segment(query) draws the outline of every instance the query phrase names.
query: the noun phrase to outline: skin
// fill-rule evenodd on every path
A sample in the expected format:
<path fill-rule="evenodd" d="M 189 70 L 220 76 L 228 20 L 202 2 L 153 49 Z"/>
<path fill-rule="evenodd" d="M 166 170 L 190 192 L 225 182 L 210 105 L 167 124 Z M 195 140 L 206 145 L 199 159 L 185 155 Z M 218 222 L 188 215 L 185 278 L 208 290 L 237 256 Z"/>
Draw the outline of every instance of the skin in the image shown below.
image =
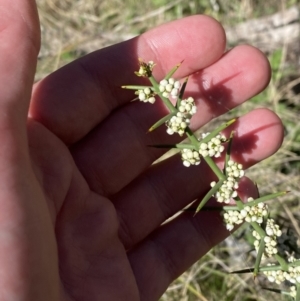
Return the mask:
<path fill-rule="evenodd" d="M 177 63 L 184 60 L 176 75 L 180 78 L 192 74 L 186 93 L 195 97 L 199 109 L 191 128 L 197 128 L 230 109 L 242 103 L 265 88 L 270 78 L 269 64 L 261 52 L 251 46 L 239 46 L 225 53 L 225 34 L 220 24 L 207 16 L 194 16 L 163 25 L 129 41 L 97 51 L 66 66 L 50 75 L 33 87 L 33 82 L 40 42 L 38 19 L 34 0 L 1 0 L 0 42 L 0 142 L 0 299 L 4 301 L 19 300 L 74 300 L 78 301 L 157 300 L 164 292 L 170 283 L 209 250 L 228 235 L 218 211 L 204 211 L 195 216 L 189 212 L 184 212 L 170 222 L 161 226 L 164 221 L 194 200 L 203 197 L 214 177 L 203 161 L 198 168 L 184 168 L 178 156 L 155 165 L 151 165 L 164 151 L 147 147 L 155 143 L 172 143 L 179 140 L 176 136 L 167 136 L 163 128 L 145 135 L 148 128 L 167 112 L 159 102 L 154 105 L 130 102 L 133 97 L 132 92 L 120 89 L 121 85 L 143 82 L 132 74 L 138 68 L 137 57 L 156 61 L 155 76 L 159 79 Z M 281 121 L 274 113 L 266 109 L 258 109 L 240 117 L 230 130 L 237 131 L 232 154 L 246 168 L 273 154 L 280 146 L 283 134 Z M 245 180 L 239 191 L 242 196 L 256 195 L 256 191 L 250 181 Z"/>

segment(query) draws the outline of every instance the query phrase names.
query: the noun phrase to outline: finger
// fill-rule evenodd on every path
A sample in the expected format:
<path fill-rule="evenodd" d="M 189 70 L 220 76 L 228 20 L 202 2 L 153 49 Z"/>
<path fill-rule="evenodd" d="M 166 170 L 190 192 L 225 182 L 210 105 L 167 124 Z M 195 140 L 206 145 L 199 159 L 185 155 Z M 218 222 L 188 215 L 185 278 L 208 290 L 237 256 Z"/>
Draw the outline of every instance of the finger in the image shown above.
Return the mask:
<path fill-rule="evenodd" d="M 0 101 L 0 109 L 1 113 L 0 117 L 1 139 L 2 145 L 4 145 L 3 140 L 8 131 L 18 131 L 18 136 L 13 133 L 14 139 L 21 137 L 19 131 L 25 132 L 25 125 L 27 118 L 28 108 L 32 85 L 35 72 L 37 57 L 39 50 L 39 25 L 34 1 L 15 1 L 3 0 L 1 4 L 0 39 L 1 39 L 0 48 L 0 65 L 1 70 L 0 74 L 1 78 L 0 83 L 1 94 Z"/>
<path fill-rule="evenodd" d="M 174 280 L 195 262 L 198 260 L 214 246 L 223 240 L 230 234 L 226 229 L 221 219 L 220 212 L 216 211 L 202 211 L 193 218 L 193 213 L 185 213 L 169 223 L 163 226 L 151 235 L 136 248 L 129 252 L 129 260 L 133 271 L 135 275 L 140 295 L 140 299 L 144 301 L 150 301 L 159 300 L 159 297 L 163 294 L 170 284 Z"/>
<path fill-rule="evenodd" d="M 127 249 L 131 249 L 135 245 L 141 241 L 168 218 L 198 198 L 200 201 L 207 191 L 212 181 L 217 179 L 203 159 L 199 166 L 186 168 L 183 166 L 180 157 L 176 156 L 164 162 L 155 165 L 149 170 L 126 187 L 113 197 L 114 204 L 117 210 L 120 221 L 120 237 Z M 272 112 L 265 109 L 257 109 L 240 118 L 232 127 L 228 132 L 230 135 L 230 130 L 235 130 L 234 142 L 232 148 L 232 158 L 243 165 L 245 169 L 260 161 L 274 153 L 281 145 L 283 133 L 281 120 Z"/>
<path fill-rule="evenodd" d="M 178 142 L 178 135 L 170 136 L 166 134 L 164 126 L 160 129 L 146 135 L 147 130 L 158 120 L 167 114 L 166 109 L 159 102 L 152 105 L 140 103 L 132 103 L 117 111 L 108 118 L 83 140 L 78 143 L 73 149 L 73 154 L 77 164 L 94 191 L 100 193 L 113 194 L 121 189 L 152 164 L 154 160 L 162 154 L 164 150 L 155 150 L 147 145 L 173 143 Z M 270 74 L 268 61 L 261 52 L 252 47 L 242 46 L 234 49 L 225 55 L 216 63 L 203 70 L 202 75 L 204 79 L 197 73 L 191 79 L 191 84 L 186 95 L 193 95 L 198 105 L 198 113 L 192 119 L 192 129 L 197 128 L 223 112 L 232 108 L 259 92 L 268 83 Z M 120 176 L 114 176 L 117 169 Z M 216 80 L 213 78 L 217 73 Z"/>
<path fill-rule="evenodd" d="M 192 121 L 192 127 L 198 128 L 212 119 L 227 112 L 265 89 L 269 82 L 271 74 L 270 66 L 267 58 L 261 51 L 248 45 L 242 45 L 234 48 L 223 55 L 222 59 L 192 76 L 186 94 L 192 95 L 195 99 L 199 109 Z"/>
<path fill-rule="evenodd" d="M 32 99 L 30 110 L 30 116 L 42 123 L 67 143 L 74 143 L 84 136 L 115 109 L 133 99 L 131 91 L 125 91 L 119 88 L 125 84 L 136 83 L 134 72 L 138 69 L 137 58 L 140 57 L 146 60 L 154 60 L 157 64 L 155 72 L 156 77 L 160 78 L 176 64 L 183 60 L 185 62 L 182 68 L 178 71 L 177 76 L 181 77 L 208 66 L 216 61 L 224 53 L 225 41 L 224 30 L 218 22 L 206 16 L 194 16 L 166 24 L 152 30 L 136 38 L 90 54 L 60 69 L 43 80 L 36 85 Z"/>
<path fill-rule="evenodd" d="M 140 295 L 142 301 L 158 300 L 160 296 L 164 293 L 168 286 L 194 263 L 209 251 L 213 247 L 227 237 L 230 233 L 225 227 L 219 210 L 203 210 L 195 216 L 193 212 L 185 212 L 171 221 L 162 226 L 148 237 L 147 239 L 129 252 L 129 258 L 131 266 L 136 277 Z M 257 197 L 257 190 L 255 185 L 247 179 L 240 185 L 248 191 L 239 196 L 242 198 Z"/>
<path fill-rule="evenodd" d="M 170 284 L 173 281 L 204 255 L 212 248 L 226 238 L 230 233 L 225 227 L 219 210 L 204 209 L 195 216 L 193 212 L 187 211 L 159 228 L 144 241 L 129 252 L 129 259 L 136 279 L 142 301 L 158 300 Z M 258 194 L 256 186 L 249 179 L 245 178 L 239 183 L 243 190 L 239 195 L 242 200 L 251 197 L 257 198 Z M 219 202 L 216 206 L 220 206 Z"/>
<path fill-rule="evenodd" d="M 0 282 L 2 300 L 58 300 L 59 293 L 58 270 L 56 256 L 57 252 L 52 225 L 49 218 L 49 213 L 43 200 L 43 196 L 31 169 L 26 133 L 26 124 L 29 104 L 39 48 L 39 25 L 36 7 L 34 0 L 2 0 L 0 7 L 0 91 L 0 139 L 1 143 L 0 152 L 0 258 L 1 273 Z"/>

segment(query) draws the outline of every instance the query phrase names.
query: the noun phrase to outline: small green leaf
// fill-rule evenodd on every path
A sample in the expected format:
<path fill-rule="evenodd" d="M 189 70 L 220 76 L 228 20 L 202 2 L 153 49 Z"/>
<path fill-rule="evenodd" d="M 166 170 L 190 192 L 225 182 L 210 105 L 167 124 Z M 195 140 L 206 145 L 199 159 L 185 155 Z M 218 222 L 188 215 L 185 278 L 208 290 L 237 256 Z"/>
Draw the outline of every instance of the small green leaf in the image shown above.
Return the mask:
<path fill-rule="evenodd" d="M 249 206 L 251 206 L 249 207 L 254 206 L 260 203 L 265 202 L 280 196 L 287 194 L 290 191 L 281 191 L 283 192 L 279 192 L 271 194 L 261 197 L 249 202 L 245 203 L 245 205 Z"/>
<path fill-rule="evenodd" d="M 188 81 L 188 76 L 184 81 L 180 90 L 179 95 L 176 102 L 176 108 L 178 109 L 179 102 L 183 99 L 183 95 Z"/>
<path fill-rule="evenodd" d="M 166 148 L 171 149 L 169 148 L 182 149 L 195 149 L 195 147 L 194 146 L 190 144 L 185 144 L 182 143 L 178 144 L 169 144 L 163 145 L 165 144 L 148 145 L 149 147 L 160 148 Z"/>
<path fill-rule="evenodd" d="M 158 121 L 153 125 L 149 128 L 148 132 L 151 132 L 156 129 L 167 121 L 171 118 L 177 113 L 174 112 L 172 113 L 171 113 L 165 116 L 161 119 Z"/>
<path fill-rule="evenodd" d="M 220 180 L 216 185 L 212 187 L 201 201 L 196 210 L 195 214 L 199 212 L 208 201 L 217 191 L 221 186 L 223 184 L 223 180 Z"/>
<path fill-rule="evenodd" d="M 236 271 L 230 272 L 230 274 L 240 274 L 253 273 L 254 269 L 255 268 L 246 268 L 248 269 L 244 269 Z"/>
<path fill-rule="evenodd" d="M 225 162 L 223 172 L 226 176 L 226 169 L 228 165 L 228 162 L 230 159 L 231 150 L 233 138 L 234 132 L 232 131 L 230 135 L 228 146 L 226 151 Z"/>
<path fill-rule="evenodd" d="M 211 139 L 217 135 L 223 130 L 235 122 L 236 122 L 237 119 L 233 119 L 223 124 L 218 127 L 208 135 L 200 141 L 202 142 L 200 143 L 206 143 L 210 141 Z"/>
<path fill-rule="evenodd" d="M 173 75 L 178 69 L 181 65 L 183 61 L 181 61 L 181 62 L 171 69 L 167 74 L 164 79 L 168 79 L 172 77 Z"/>
<path fill-rule="evenodd" d="M 281 294 L 286 294 L 284 295 L 289 294 L 288 292 L 278 289 L 270 288 L 262 287 L 262 289 L 276 293 Z"/>
<path fill-rule="evenodd" d="M 283 291 L 279 289 L 270 288 L 262 287 L 262 289 L 277 293 L 280 293 L 280 295 Z"/>
<path fill-rule="evenodd" d="M 139 90 L 147 88 L 151 88 L 149 89 L 153 90 L 152 86 L 148 86 L 132 85 L 125 85 L 120 87 L 124 89 L 135 90 Z"/>

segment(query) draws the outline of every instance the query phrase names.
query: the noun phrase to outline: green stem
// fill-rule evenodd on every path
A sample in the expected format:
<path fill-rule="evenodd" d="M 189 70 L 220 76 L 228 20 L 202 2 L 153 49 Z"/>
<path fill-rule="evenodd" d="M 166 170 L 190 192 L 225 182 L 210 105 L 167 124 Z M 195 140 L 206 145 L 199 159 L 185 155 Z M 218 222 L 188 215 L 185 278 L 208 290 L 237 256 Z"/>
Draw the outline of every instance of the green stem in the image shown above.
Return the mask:
<path fill-rule="evenodd" d="M 300 260 L 297 260 L 289 264 L 289 266 L 300 266 Z"/>
<path fill-rule="evenodd" d="M 223 180 L 223 182 L 226 178 L 226 177 L 222 172 L 217 165 L 213 160 L 211 157 L 207 156 L 205 157 L 204 158 L 204 159 L 206 162 L 210 167 L 218 178 L 219 180 Z"/>
<path fill-rule="evenodd" d="M 250 222 L 250 224 L 253 228 L 260 236 L 261 240 L 263 240 L 266 235 L 265 231 L 263 230 L 257 222 Z"/>
<path fill-rule="evenodd" d="M 300 301 L 300 284 L 297 283 L 296 286 L 296 296 L 295 301 Z"/>
<path fill-rule="evenodd" d="M 260 226 L 257 222 L 250 222 L 251 225 L 254 229 L 260 236 L 260 242 L 264 241 L 265 236 L 266 238 L 266 234 L 265 232 Z M 278 262 L 279 263 L 282 270 L 287 271 L 288 269 L 288 265 L 284 258 L 277 254 L 274 255 L 275 258 Z"/>
<path fill-rule="evenodd" d="M 285 259 L 280 256 L 281 255 L 275 254 L 274 256 L 276 260 L 277 260 L 280 265 L 282 269 L 282 270 L 287 271 L 288 271 L 288 268 L 289 266 Z"/>
<path fill-rule="evenodd" d="M 264 266 L 260 268 L 260 271 L 276 271 L 280 269 L 282 269 L 282 265 L 278 264 L 280 265 L 274 265 Z M 300 262 L 299 260 L 299 264 L 294 264 L 297 262 L 292 262 L 290 263 L 285 261 L 285 259 L 284 259 L 278 255 L 276 256 L 275 255 L 276 259 L 279 257 L 276 257 L 279 256 L 281 261 L 284 261 L 283 265 L 287 268 L 286 269 L 287 271 L 289 267 L 292 267 L 299 266 Z"/>
<path fill-rule="evenodd" d="M 240 200 L 235 200 L 235 202 L 237 206 L 238 209 L 241 210 L 245 207 L 245 203 L 244 203 Z"/>
<path fill-rule="evenodd" d="M 185 132 L 187 136 L 190 140 L 193 145 L 198 149 L 199 149 L 199 142 L 198 140 L 191 129 L 188 126 L 186 129 L 186 132 Z"/>
<path fill-rule="evenodd" d="M 259 248 L 257 254 L 257 255 L 255 263 L 254 270 L 253 274 L 255 278 L 256 277 L 259 271 L 259 268 L 263 253 L 265 249 L 265 243 L 263 239 L 261 239 L 260 242 Z"/>
<path fill-rule="evenodd" d="M 236 203 L 240 202 L 240 204 L 236 206 L 224 206 L 223 209 L 226 210 L 240 210 L 244 208 L 246 206 L 254 206 L 259 204 L 260 203 L 265 202 L 277 197 L 287 194 L 290 191 L 283 191 L 277 193 L 271 194 L 261 197 L 249 202 L 245 203 L 236 200 Z"/>

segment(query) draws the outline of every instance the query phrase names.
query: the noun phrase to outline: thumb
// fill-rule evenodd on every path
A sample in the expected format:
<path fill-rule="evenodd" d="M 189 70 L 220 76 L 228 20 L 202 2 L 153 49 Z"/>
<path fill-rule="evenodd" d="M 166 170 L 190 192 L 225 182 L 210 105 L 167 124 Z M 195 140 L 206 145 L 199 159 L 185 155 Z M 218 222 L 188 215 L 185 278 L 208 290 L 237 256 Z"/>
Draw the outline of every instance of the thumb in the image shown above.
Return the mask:
<path fill-rule="evenodd" d="M 24 130 L 27 118 L 27 113 L 36 66 L 38 52 L 40 45 L 40 30 L 36 6 L 34 0 L 0 0 L 1 5 L 0 16 L 0 110 L 0 133 L 4 130 L 4 134 L 11 131 L 16 131 Z M 0 140 L 2 138 L 2 134 L 0 134 Z"/>
<path fill-rule="evenodd" d="M 28 147 L 26 129 L 27 115 L 36 66 L 40 43 L 40 33 L 38 16 L 36 6 L 34 0 L 0 0 L 0 103 L 0 172 L 10 170 L 10 163 L 16 163 L 21 170 L 24 163 L 28 164 Z M 19 173 L 16 169 L 14 173 Z"/>
<path fill-rule="evenodd" d="M 46 202 L 41 188 L 30 165 L 26 127 L 28 110 L 40 43 L 39 23 L 34 0 L 0 0 L 0 153 L 0 282 L 1 300 L 58 300 L 59 289 L 57 253 L 54 233 Z"/>

